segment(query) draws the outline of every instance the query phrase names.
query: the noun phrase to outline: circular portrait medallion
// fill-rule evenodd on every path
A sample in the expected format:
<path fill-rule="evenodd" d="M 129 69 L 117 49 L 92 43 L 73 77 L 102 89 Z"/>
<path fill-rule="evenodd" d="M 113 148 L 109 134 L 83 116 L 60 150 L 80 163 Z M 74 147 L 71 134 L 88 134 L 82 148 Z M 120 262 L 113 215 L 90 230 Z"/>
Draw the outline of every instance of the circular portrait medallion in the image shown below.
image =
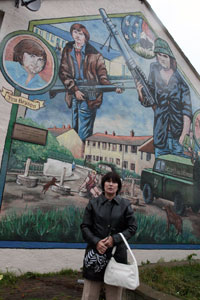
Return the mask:
<path fill-rule="evenodd" d="M 0 51 L 0 67 L 3 74 L 6 80 L 16 89 L 23 93 L 32 95 L 36 94 L 40 94 L 44 93 L 50 89 L 55 83 L 58 70 L 58 65 L 57 58 L 54 51 L 47 42 L 36 34 L 31 32 L 25 31 L 18 31 L 11 33 L 5 37 L 1 44 Z"/>

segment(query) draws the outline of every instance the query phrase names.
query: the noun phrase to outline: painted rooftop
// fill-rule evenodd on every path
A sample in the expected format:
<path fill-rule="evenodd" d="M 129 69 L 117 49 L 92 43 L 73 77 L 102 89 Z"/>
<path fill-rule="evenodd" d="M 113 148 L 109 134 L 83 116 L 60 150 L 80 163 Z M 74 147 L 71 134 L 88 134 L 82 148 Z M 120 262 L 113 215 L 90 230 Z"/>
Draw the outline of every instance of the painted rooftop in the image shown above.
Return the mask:
<path fill-rule="evenodd" d="M 115 144 L 132 145 L 139 146 L 143 144 L 146 141 L 152 137 L 150 136 L 124 136 L 112 134 L 104 133 L 95 133 L 95 134 L 87 138 L 87 140 L 91 141 L 102 142 L 109 142 Z"/>

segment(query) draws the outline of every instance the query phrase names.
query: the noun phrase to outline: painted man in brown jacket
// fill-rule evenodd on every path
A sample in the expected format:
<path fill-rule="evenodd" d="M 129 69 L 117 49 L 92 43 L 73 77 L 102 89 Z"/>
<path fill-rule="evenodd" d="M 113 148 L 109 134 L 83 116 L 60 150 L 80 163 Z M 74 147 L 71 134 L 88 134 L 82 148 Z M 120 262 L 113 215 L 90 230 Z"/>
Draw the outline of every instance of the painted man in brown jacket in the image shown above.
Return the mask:
<path fill-rule="evenodd" d="M 59 73 L 59 76 L 66 89 L 66 101 L 69 108 L 72 108 L 72 126 L 78 134 L 84 143 L 85 139 L 93 134 L 93 130 L 96 113 L 102 102 L 103 94 L 102 92 L 86 96 L 83 92 L 79 90 L 78 82 L 83 81 L 90 85 L 109 85 L 111 84 L 107 77 L 107 72 L 103 56 L 92 46 L 88 43 L 90 36 L 85 26 L 81 24 L 75 23 L 70 27 L 70 32 L 74 40 L 73 42 L 68 42 L 63 50 Z M 121 89 L 117 88 L 116 92 L 120 93 Z"/>

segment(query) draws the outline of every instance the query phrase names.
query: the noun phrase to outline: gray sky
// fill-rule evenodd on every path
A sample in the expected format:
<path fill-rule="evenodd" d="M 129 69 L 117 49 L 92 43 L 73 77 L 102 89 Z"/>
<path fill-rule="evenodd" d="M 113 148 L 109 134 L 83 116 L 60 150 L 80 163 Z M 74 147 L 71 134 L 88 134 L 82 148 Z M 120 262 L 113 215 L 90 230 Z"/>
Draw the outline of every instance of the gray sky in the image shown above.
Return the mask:
<path fill-rule="evenodd" d="M 200 19 L 199 15 L 200 7 L 200 0 L 147 0 L 156 14 L 172 36 L 187 57 L 198 72 L 200 73 L 200 39 L 199 41 L 200 33 Z"/>

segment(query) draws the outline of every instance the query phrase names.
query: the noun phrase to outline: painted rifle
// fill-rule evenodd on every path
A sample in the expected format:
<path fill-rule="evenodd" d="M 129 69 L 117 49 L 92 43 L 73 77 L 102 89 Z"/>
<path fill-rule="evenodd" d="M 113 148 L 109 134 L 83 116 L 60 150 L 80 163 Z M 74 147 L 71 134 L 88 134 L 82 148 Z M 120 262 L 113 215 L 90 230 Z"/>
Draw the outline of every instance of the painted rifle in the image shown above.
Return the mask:
<path fill-rule="evenodd" d="M 136 85 L 139 81 L 139 83 L 141 83 L 143 87 L 142 91 L 144 99 L 143 105 L 146 106 L 152 106 L 155 102 L 153 97 L 148 87 L 148 82 L 145 76 L 145 75 L 136 63 L 131 52 L 128 48 L 126 43 L 121 37 L 117 29 L 116 30 L 116 25 L 114 25 L 103 8 L 100 8 L 99 11 L 104 23 L 106 23 L 109 33 L 110 31 L 110 36 L 114 38 L 117 45 L 125 60 L 127 66 L 132 75 Z"/>
<path fill-rule="evenodd" d="M 116 90 L 118 88 L 122 90 L 123 91 L 126 89 L 135 89 L 135 87 L 127 86 L 126 87 L 123 83 L 119 83 L 107 85 L 94 85 L 89 82 L 88 82 L 85 80 L 78 80 L 77 79 L 76 84 L 79 90 L 83 93 L 84 93 L 86 99 L 96 99 L 96 94 L 103 92 L 112 92 Z M 66 89 L 64 88 L 56 88 L 58 89 L 53 89 L 49 91 L 50 98 L 54 98 L 58 93 L 66 92 Z"/>

